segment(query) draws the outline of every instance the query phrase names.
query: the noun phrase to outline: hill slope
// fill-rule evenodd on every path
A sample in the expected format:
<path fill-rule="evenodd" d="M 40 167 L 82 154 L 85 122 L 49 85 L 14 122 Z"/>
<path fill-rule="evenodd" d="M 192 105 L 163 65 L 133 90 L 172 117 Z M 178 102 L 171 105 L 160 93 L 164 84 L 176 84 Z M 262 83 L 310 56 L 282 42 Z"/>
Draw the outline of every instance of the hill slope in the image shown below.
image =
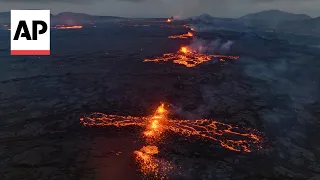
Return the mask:
<path fill-rule="evenodd" d="M 73 25 L 77 24 L 81 24 L 85 22 L 92 21 L 103 21 L 119 19 L 124 19 L 126 18 L 111 16 L 98 16 L 90 15 L 82 13 L 64 12 L 63 12 L 56 15 L 51 14 L 51 22 L 54 24 L 60 24 L 58 23 L 65 24 Z M 10 23 L 10 12 L 0 12 L 0 23 Z"/>
<path fill-rule="evenodd" d="M 300 34 L 309 34 L 320 35 L 320 17 L 316 18 L 310 19 L 298 21 L 290 21 L 281 23 L 277 28 L 278 30 L 288 32 Z"/>
<path fill-rule="evenodd" d="M 290 13 L 278 10 L 266 10 L 268 11 L 263 11 L 255 13 L 251 13 L 241 17 L 238 19 L 247 19 L 256 20 L 273 21 L 293 21 L 300 20 L 311 19 L 311 17 L 305 14 L 298 14 Z"/>
<path fill-rule="evenodd" d="M 241 21 L 246 25 L 250 27 L 256 27 L 264 29 L 274 29 L 280 24 L 286 21 L 295 21 L 311 19 L 311 17 L 307 15 L 303 14 L 296 14 L 285 12 L 278 10 L 267 10 L 269 11 L 264 11 L 256 13 L 252 13 L 241 17 L 240 16 L 239 21 Z"/>

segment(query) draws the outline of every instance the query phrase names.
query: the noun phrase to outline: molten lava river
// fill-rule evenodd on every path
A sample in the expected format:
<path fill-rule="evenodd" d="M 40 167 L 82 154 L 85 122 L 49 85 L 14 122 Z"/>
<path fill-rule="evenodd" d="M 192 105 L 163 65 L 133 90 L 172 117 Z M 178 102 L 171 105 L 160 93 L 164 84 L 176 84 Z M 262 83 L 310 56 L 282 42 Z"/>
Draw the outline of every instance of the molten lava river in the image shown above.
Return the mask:
<path fill-rule="evenodd" d="M 173 39 L 186 39 L 194 36 L 192 32 L 188 32 L 188 33 L 180 35 L 173 35 L 168 37 L 168 38 Z"/>
<path fill-rule="evenodd" d="M 245 152 L 249 153 L 255 150 L 260 150 L 262 147 L 262 137 L 260 133 L 254 129 L 242 128 L 236 126 L 215 121 L 210 119 L 188 120 L 177 120 L 168 118 L 169 111 L 166 109 L 164 104 L 161 104 L 156 110 L 153 115 L 144 117 L 123 116 L 117 115 L 109 115 L 101 113 L 93 113 L 87 116 L 80 118 L 80 122 L 85 126 L 114 126 L 119 128 L 127 126 L 138 126 L 145 129 L 142 135 L 146 141 L 146 145 L 139 150 L 133 152 L 135 160 L 139 166 L 142 173 L 146 176 L 151 176 L 162 179 L 166 179 L 165 174 L 174 169 L 174 166 L 170 163 L 164 160 L 157 158 L 159 151 L 158 147 L 156 145 L 157 140 L 161 139 L 163 133 L 168 132 L 179 134 L 177 135 L 192 137 L 209 141 L 213 141 L 218 143 L 223 147 L 232 151 Z"/>
<path fill-rule="evenodd" d="M 198 53 L 198 52 L 190 50 L 191 49 L 185 46 L 180 48 L 180 50 L 176 53 L 167 53 L 162 55 L 161 57 L 157 57 L 152 59 L 145 59 L 144 62 L 153 62 L 158 63 L 172 61 L 176 64 L 180 64 L 185 66 L 189 68 L 194 67 L 198 65 L 209 61 L 213 59 L 214 58 L 218 59 L 221 61 L 225 61 L 225 59 L 229 59 L 236 60 L 240 57 L 238 56 L 216 55 Z"/>

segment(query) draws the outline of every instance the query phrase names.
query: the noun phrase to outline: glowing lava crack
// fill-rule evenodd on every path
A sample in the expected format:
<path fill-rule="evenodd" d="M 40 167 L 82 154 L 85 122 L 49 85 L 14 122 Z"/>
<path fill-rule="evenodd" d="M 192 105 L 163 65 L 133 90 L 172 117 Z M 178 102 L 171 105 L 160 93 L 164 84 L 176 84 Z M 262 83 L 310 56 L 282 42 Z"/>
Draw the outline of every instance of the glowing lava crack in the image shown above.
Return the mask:
<path fill-rule="evenodd" d="M 167 38 L 174 39 L 186 39 L 194 36 L 192 32 L 188 32 L 188 33 L 180 35 L 176 35 L 170 36 Z"/>
<path fill-rule="evenodd" d="M 189 68 L 194 67 L 198 65 L 209 61 L 213 59 L 214 58 L 218 59 L 221 61 L 226 61 L 223 59 L 229 59 L 236 60 L 240 57 L 238 56 L 216 55 L 204 54 L 203 54 L 193 51 L 192 51 L 187 47 L 181 47 L 181 49 L 176 53 L 168 53 L 164 54 L 160 57 L 158 57 L 151 59 L 146 59 L 142 62 L 153 62 L 158 63 L 172 61 L 176 64 L 180 64 L 185 66 Z"/>
<path fill-rule="evenodd" d="M 80 119 L 81 123 L 86 126 L 113 126 L 117 127 L 134 126 L 138 126 L 146 128 L 142 135 L 146 138 L 147 145 L 138 150 L 134 151 L 134 157 L 140 168 L 140 170 L 146 177 L 153 176 L 153 179 L 168 179 L 167 174 L 176 168 L 172 163 L 156 157 L 159 152 L 158 147 L 155 145 L 165 131 L 169 131 L 190 137 L 196 137 L 217 142 L 223 147 L 233 151 L 251 152 L 253 150 L 257 150 L 261 149 L 262 138 L 259 132 L 253 129 L 245 129 L 212 120 L 208 120 L 204 119 L 191 121 L 192 120 L 180 120 L 168 119 L 168 111 L 162 103 L 152 116 L 144 117 L 123 116 L 113 115 L 108 115 L 100 113 L 93 113 Z"/>
<path fill-rule="evenodd" d="M 145 117 L 120 116 L 116 115 L 108 115 L 100 113 L 94 113 L 80 119 L 81 123 L 86 126 L 114 126 L 118 127 L 131 126 L 136 126 L 145 127 L 146 129 L 143 134 L 147 139 L 150 138 L 157 139 L 160 135 L 166 131 L 170 131 L 181 135 L 215 141 L 219 143 L 223 147 L 235 151 L 252 152 L 252 150 L 261 150 L 262 138 L 259 132 L 254 129 L 242 128 L 208 119 L 194 120 L 182 120 L 168 119 L 167 116 L 168 110 L 165 109 L 163 103 L 153 116 Z"/>

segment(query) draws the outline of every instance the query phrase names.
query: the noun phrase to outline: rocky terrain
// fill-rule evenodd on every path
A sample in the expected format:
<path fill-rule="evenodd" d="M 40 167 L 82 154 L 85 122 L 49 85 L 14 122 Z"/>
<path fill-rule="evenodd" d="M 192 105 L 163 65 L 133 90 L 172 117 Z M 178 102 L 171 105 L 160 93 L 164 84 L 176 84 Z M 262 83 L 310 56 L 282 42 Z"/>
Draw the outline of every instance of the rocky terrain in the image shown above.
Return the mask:
<path fill-rule="evenodd" d="M 158 56 L 167 52 L 176 52 L 182 44 L 190 44 L 191 40 L 167 39 L 169 35 L 184 33 L 186 29 L 163 27 L 155 24 L 148 27 L 119 27 L 118 23 L 91 28 L 64 30 L 52 30 L 51 56 L 31 57 L 9 56 L 9 31 L 0 31 L 1 39 L 8 39 L 0 42 L 0 161 L 0 172 L 2 180 L 67 179 L 141 179 L 142 177 L 137 171 L 137 167 L 132 158 L 132 152 L 143 145 L 140 128 L 85 128 L 79 122 L 80 117 L 89 112 L 101 112 L 109 114 L 140 116 L 150 115 L 160 102 L 165 102 L 179 108 L 175 116 L 187 118 L 212 118 L 218 121 L 256 129 L 263 133 L 266 140 L 262 150 L 250 153 L 232 152 L 214 143 L 170 134 L 159 143 L 160 157 L 174 164 L 178 169 L 169 175 L 169 179 L 267 179 L 302 179 L 315 180 L 320 178 L 320 144 L 318 138 L 320 110 L 319 97 L 319 80 L 320 54 L 316 47 L 292 44 L 289 40 L 281 40 L 271 36 L 262 36 L 256 33 L 240 33 L 228 31 L 218 31 L 195 33 L 197 38 L 213 41 L 218 38 L 224 41 L 232 40 L 234 44 L 228 53 L 241 56 L 237 61 L 210 62 L 191 68 L 171 63 L 143 63 L 144 58 Z"/>

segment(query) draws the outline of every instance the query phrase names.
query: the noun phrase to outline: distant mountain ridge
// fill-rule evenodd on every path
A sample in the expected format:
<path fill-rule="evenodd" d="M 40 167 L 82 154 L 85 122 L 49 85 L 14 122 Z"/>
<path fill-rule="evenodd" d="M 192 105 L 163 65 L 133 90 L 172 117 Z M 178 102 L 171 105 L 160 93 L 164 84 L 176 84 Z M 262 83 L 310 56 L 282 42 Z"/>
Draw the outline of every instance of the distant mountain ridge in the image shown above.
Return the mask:
<path fill-rule="evenodd" d="M 255 13 L 251 13 L 236 19 L 224 18 L 213 17 L 207 14 L 202 15 L 190 18 L 189 19 L 192 23 L 205 24 L 209 24 L 213 26 L 220 27 L 218 26 L 224 27 L 235 30 L 244 29 L 255 29 L 272 31 L 272 30 L 291 33 L 308 34 L 316 35 L 320 35 L 320 17 L 313 18 L 305 14 L 298 14 L 290 13 L 278 10 L 266 10 L 268 11 L 263 11 Z"/>
<path fill-rule="evenodd" d="M 290 21 L 284 22 L 277 27 L 277 29 L 286 32 L 290 32 L 300 34 L 311 34 L 320 35 L 320 17 L 315 18 L 305 20 L 295 21 Z"/>
<path fill-rule="evenodd" d="M 264 11 L 255 13 L 251 13 L 241 17 L 238 19 L 241 21 L 246 25 L 250 27 L 258 27 L 264 29 L 264 28 L 269 29 L 277 29 L 278 26 L 281 26 L 282 23 L 290 21 L 298 21 L 311 19 L 313 18 L 305 14 L 298 14 L 290 13 L 278 10 L 266 10 L 268 11 Z"/>
<path fill-rule="evenodd" d="M 265 20 L 271 20 L 271 19 L 279 21 L 289 21 L 302 20 L 309 19 L 313 18 L 305 14 L 296 14 L 282 11 L 278 10 L 266 10 L 268 11 L 263 11 L 255 13 L 251 13 L 241 17 L 238 19 L 246 19 Z"/>
<path fill-rule="evenodd" d="M 198 24 L 202 26 L 206 26 L 210 25 L 216 28 L 229 29 L 242 31 L 246 29 L 255 29 L 271 31 L 279 31 L 283 32 L 305 34 L 320 35 L 320 17 L 313 18 L 305 14 L 296 14 L 282 11 L 278 10 L 269 10 L 253 13 L 248 14 L 238 18 L 223 18 L 210 16 L 209 14 L 204 14 L 186 19 L 184 23 L 193 24 Z M 116 20 L 123 20 L 128 18 L 119 17 L 113 16 L 101 16 L 91 15 L 83 13 L 63 12 L 56 15 L 51 14 L 51 20 L 52 24 L 56 24 L 77 25 L 89 22 L 104 22 Z M 10 12 L 0 12 L 0 23 L 5 24 L 10 24 Z"/>
<path fill-rule="evenodd" d="M 74 25 L 81 24 L 85 22 L 94 21 L 105 21 L 119 19 L 125 19 L 127 18 L 112 16 L 99 16 L 91 15 L 83 13 L 63 12 L 56 15 L 52 14 L 51 15 L 51 22 L 54 24 L 63 24 Z M 0 23 L 10 23 L 10 12 L 0 12 Z"/>
<path fill-rule="evenodd" d="M 55 24 L 62 24 L 73 25 L 77 25 L 81 24 L 85 22 L 94 22 L 98 21 L 101 22 L 120 19 L 126 19 L 122 17 L 108 16 L 100 16 L 90 15 L 83 13 L 64 12 L 63 12 L 56 15 L 52 15 L 51 20 L 52 23 Z"/>

